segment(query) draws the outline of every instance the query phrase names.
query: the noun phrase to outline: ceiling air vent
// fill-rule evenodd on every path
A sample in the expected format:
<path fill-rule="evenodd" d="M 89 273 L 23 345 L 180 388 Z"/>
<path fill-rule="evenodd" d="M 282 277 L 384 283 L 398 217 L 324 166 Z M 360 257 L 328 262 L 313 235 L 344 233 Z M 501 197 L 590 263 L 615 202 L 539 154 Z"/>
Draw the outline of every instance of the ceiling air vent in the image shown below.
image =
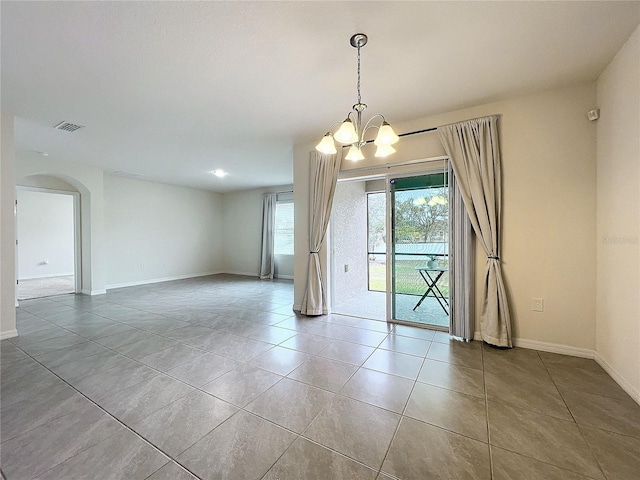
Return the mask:
<path fill-rule="evenodd" d="M 63 121 L 53 127 L 60 130 L 63 130 L 69 132 L 73 132 L 79 129 L 84 127 L 85 126 L 74 124 L 69 122 Z"/>

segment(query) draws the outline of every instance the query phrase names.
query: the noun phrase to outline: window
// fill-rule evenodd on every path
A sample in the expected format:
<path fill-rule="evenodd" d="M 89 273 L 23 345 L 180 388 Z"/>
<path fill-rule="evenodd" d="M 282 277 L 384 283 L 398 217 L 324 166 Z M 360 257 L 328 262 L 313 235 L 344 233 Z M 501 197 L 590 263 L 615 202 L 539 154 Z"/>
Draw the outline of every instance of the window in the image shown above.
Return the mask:
<path fill-rule="evenodd" d="M 276 203 L 275 220 L 274 247 L 274 255 L 294 255 L 294 204 L 291 202 L 285 202 L 279 201 Z"/>
<path fill-rule="evenodd" d="M 386 196 L 385 192 L 367 193 L 367 200 L 368 220 L 367 224 L 368 232 L 368 278 L 369 280 L 368 289 L 372 291 L 386 291 Z"/>

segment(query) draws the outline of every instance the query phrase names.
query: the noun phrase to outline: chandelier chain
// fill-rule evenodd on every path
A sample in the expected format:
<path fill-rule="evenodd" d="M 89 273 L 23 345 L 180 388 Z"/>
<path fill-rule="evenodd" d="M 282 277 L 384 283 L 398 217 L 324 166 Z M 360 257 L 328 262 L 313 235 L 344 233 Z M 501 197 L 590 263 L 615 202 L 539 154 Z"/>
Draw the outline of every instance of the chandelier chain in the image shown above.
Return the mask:
<path fill-rule="evenodd" d="M 358 43 L 357 52 L 357 86 L 358 104 L 361 104 L 361 97 L 360 78 L 360 65 L 361 61 L 360 50 L 360 46 Z"/>
<path fill-rule="evenodd" d="M 392 145 L 398 142 L 399 138 L 385 119 L 383 115 L 379 113 L 374 115 L 363 126 L 362 119 L 362 114 L 368 106 L 362 102 L 361 91 L 361 47 L 367 44 L 367 35 L 363 33 L 355 33 L 350 40 L 351 46 L 357 49 L 357 102 L 335 133 L 332 133 L 334 126 L 339 124 L 339 122 L 331 126 L 315 149 L 321 152 L 332 155 L 337 153 L 335 140 L 345 146 L 350 145 L 349 151 L 345 157 L 346 160 L 362 160 L 364 157 L 361 148 L 372 141 L 376 147 L 375 156 L 382 158 L 396 152 Z M 365 140 L 366 135 L 370 128 L 375 128 L 378 132 L 374 140 Z"/>

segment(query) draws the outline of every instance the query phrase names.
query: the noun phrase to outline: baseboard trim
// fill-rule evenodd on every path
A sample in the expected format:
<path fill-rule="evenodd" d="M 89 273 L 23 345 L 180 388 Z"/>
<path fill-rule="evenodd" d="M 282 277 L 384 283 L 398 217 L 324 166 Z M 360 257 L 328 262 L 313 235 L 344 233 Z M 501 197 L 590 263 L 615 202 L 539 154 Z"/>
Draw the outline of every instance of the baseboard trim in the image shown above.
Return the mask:
<path fill-rule="evenodd" d="M 233 275 L 248 276 L 258 278 L 259 274 L 256 272 L 250 272 L 232 271 L 225 271 L 220 273 Z"/>
<path fill-rule="evenodd" d="M 191 274 L 187 274 L 174 276 L 143 280 L 138 281 L 121 283 L 117 284 L 111 284 L 106 286 L 106 290 L 135 286 L 165 282 L 207 276 L 221 274 L 227 272 L 219 271 L 215 271 L 211 272 L 207 272 Z"/>
<path fill-rule="evenodd" d="M 634 386 L 623 376 L 608 362 L 596 351 L 594 353 L 594 359 L 614 380 L 622 388 L 631 396 L 634 401 L 640 405 L 640 390 Z"/>
<path fill-rule="evenodd" d="M 291 280 L 295 279 L 294 278 L 294 276 L 292 275 L 276 275 L 275 278 Z"/>
<path fill-rule="evenodd" d="M 566 345 L 547 342 L 543 342 L 519 338 L 515 338 L 513 341 L 514 346 L 523 348 L 584 358 L 593 359 L 609 374 L 612 378 L 636 403 L 640 404 L 640 390 L 633 385 L 609 363 L 595 350 L 580 348 Z M 474 337 L 475 340 L 481 340 L 481 336 L 479 332 L 475 332 Z"/>
<path fill-rule="evenodd" d="M 515 338 L 513 341 L 514 346 L 523 348 L 532 349 L 545 352 L 554 353 L 584 358 L 593 359 L 594 357 L 594 351 L 590 349 L 579 348 L 566 345 L 525 339 L 519 338 Z"/>
<path fill-rule="evenodd" d="M 520 338 L 513 338 L 512 342 L 515 347 L 538 350 L 551 353 L 555 353 L 579 357 L 586 358 L 594 358 L 594 350 L 586 349 L 548 342 L 544 342 Z M 482 341 L 482 337 L 480 331 L 475 331 L 473 340 Z"/>
<path fill-rule="evenodd" d="M 96 290 L 89 290 L 83 289 L 79 292 L 85 295 L 95 296 L 98 295 L 102 295 L 107 293 L 106 289 Z"/>
<path fill-rule="evenodd" d="M 14 330 L 9 330 L 1 332 L 0 333 L 0 340 L 2 340 L 17 337 L 18 335 L 18 333 L 16 329 L 12 329 Z"/>
<path fill-rule="evenodd" d="M 27 280 L 40 279 L 49 278 L 53 278 L 69 276 L 73 276 L 75 272 L 69 272 L 71 273 L 51 274 L 45 274 L 30 276 L 23 277 L 18 279 L 20 281 Z"/>

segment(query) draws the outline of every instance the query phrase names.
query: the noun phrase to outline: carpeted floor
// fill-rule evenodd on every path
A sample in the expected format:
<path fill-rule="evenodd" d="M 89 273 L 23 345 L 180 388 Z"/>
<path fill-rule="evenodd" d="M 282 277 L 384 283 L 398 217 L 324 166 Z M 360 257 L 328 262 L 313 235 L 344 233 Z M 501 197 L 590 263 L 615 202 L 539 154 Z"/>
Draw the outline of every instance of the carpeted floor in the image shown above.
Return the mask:
<path fill-rule="evenodd" d="M 19 280 L 18 287 L 18 300 L 22 300 L 60 295 L 64 294 L 75 293 L 75 285 L 74 274 L 67 276 L 62 276 Z"/>

